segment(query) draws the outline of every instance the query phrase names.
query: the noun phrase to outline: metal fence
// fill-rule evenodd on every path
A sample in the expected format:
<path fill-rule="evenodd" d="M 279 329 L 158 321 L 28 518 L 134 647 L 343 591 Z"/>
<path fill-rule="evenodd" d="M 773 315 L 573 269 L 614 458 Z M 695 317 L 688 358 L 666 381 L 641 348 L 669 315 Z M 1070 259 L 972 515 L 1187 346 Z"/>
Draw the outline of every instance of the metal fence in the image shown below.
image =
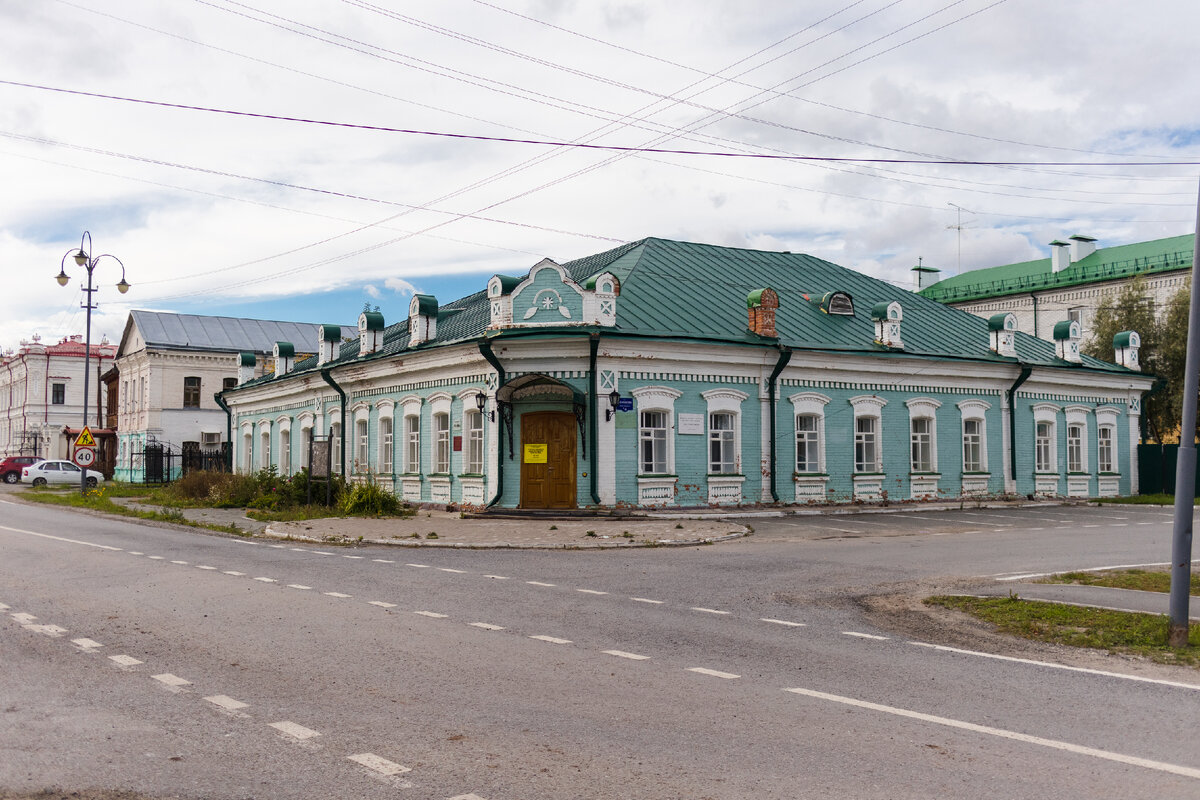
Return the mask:
<path fill-rule="evenodd" d="M 168 443 L 149 439 L 141 451 L 132 451 L 130 466 L 131 482 L 152 485 L 164 485 L 194 471 L 206 471 L 229 472 L 230 468 L 231 445 L 225 442 L 219 448 L 203 449 L 193 443 L 186 443 L 181 450 Z"/>
<path fill-rule="evenodd" d="M 1139 494 L 1152 494 L 1163 493 L 1173 495 L 1176 489 L 1176 468 L 1179 444 L 1139 444 L 1137 448 L 1139 487 Z M 1200 497 L 1200 472 L 1197 472 L 1196 493 Z"/>

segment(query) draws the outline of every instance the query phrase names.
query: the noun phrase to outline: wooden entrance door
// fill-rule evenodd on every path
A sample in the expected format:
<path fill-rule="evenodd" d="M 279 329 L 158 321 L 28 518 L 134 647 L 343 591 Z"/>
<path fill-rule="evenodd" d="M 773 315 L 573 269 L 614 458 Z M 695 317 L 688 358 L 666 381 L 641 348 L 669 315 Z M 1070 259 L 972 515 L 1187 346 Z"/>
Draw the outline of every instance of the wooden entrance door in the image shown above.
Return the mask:
<path fill-rule="evenodd" d="M 521 432 L 521 508 L 576 508 L 576 421 L 573 414 L 565 412 L 532 412 L 520 416 Z M 544 462 L 540 461 L 544 454 Z"/>

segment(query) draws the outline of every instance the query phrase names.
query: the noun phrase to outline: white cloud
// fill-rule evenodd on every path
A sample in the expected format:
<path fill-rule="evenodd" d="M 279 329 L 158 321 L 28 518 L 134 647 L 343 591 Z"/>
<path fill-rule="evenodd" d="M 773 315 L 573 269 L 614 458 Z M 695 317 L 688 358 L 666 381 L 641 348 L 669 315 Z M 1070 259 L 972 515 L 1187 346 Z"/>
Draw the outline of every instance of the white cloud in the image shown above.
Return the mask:
<path fill-rule="evenodd" d="M 410 282 L 398 277 L 389 277 L 384 282 L 385 287 L 402 296 L 406 295 L 410 295 L 418 293 L 417 288 Z"/>

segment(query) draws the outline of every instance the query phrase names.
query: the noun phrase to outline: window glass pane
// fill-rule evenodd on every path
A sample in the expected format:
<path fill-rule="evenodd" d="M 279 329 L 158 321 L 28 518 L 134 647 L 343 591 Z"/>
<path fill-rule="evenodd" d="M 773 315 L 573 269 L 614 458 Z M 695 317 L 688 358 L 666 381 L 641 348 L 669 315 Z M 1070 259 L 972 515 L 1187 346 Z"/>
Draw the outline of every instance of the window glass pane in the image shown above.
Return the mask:
<path fill-rule="evenodd" d="M 984 471 L 982 448 L 982 425 L 980 420 L 968 419 L 963 422 L 963 470 L 969 472 L 980 472 Z"/>
<path fill-rule="evenodd" d="M 471 411 L 466 414 L 468 431 L 467 454 L 465 472 L 469 474 L 483 474 L 483 415 L 478 411 Z"/>
<path fill-rule="evenodd" d="M 450 470 L 449 414 L 435 414 L 433 419 L 435 435 L 434 473 L 447 474 Z"/>
<path fill-rule="evenodd" d="M 709 469 L 710 473 L 732 474 L 736 472 L 736 459 L 735 420 L 733 414 L 724 412 L 710 414 L 710 450 Z"/>
<path fill-rule="evenodd" d="M 1053 471 L 1054 467 L 1052 456 L 1052 440 L 1053 426 L 1047 422 L 1038 422 L 1036 426 L 1035 447 L 1035 470 L 1042 472 Z"/>
<path fill-rule="evenodd" d="M 639 431 L 640 445 L 640 469 L 643 474 L 665 474 L 667 470 L 666 446 L 667 422 L 667 411 L 643 411 L 640 415 L 641 426 Z"/>
<path fill-rule="evenodd" d="M 911 469 L 915 472 L 932 472 L 934 468 L 933 460 L 932 439 L 933 420 L 929 418 L 914 418 L 911 422 L 912 429 L 911 434 Z"/>
<path fill-rule="evenodd" d="M 876 417 L 857 417 L 855 424 L 855 472 L 878 472 L 878 459 L 876 435 Z"/>
<path fill-rule="evenodd" d="M 815 415 L 799 415 L 796 419 L 796 446 L 797 450 L 796 471 L 800 473 L 820 472 L 819 457 L 819 443 L 818 420 Z"/>

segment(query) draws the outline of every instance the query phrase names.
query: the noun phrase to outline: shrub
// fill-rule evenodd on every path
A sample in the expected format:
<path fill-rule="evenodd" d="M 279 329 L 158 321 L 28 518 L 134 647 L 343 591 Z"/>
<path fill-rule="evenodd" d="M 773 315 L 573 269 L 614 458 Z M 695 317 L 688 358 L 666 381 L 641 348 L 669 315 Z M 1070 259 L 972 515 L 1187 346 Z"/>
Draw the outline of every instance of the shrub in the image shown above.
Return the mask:
<path fill-rule="evenodd" d="M 412 512 L 408 507 L 401 503 L 395 495 L 373 484 L 357 484 L 345 492 L 337 506 L 341 514 L 349 515 L 382 515 L 393 516 Z"/>

